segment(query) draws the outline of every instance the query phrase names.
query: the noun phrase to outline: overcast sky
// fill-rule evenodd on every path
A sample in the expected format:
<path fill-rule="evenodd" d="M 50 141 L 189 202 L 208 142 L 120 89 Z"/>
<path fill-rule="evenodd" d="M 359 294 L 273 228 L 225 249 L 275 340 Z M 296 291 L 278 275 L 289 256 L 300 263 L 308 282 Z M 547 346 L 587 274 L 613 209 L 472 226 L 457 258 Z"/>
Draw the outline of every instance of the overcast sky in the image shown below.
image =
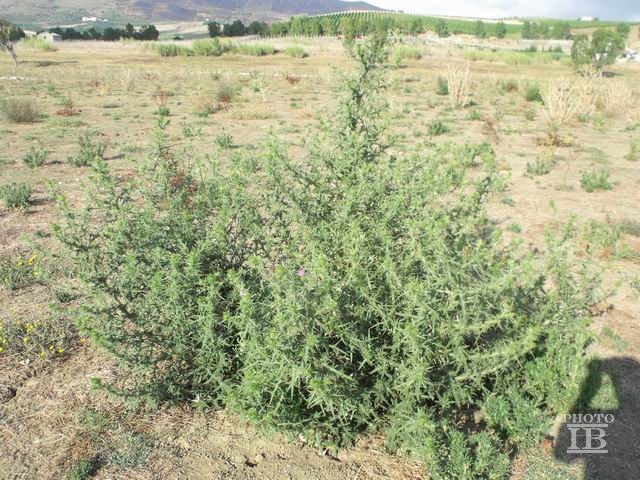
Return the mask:
<path fill-rule="evenodd" d="M 418 13 L 464 16 L 475 16 L 491 18 L 497 17 L 524 16 L 567 18 L 573 19 L 583 16 L 594 16 L 602 19 L 625 20 L 640 20 L 640 0 L 369 0 L 369 2 L 380 7 L 395 10 L 403 10 L 407 12 Z"/>

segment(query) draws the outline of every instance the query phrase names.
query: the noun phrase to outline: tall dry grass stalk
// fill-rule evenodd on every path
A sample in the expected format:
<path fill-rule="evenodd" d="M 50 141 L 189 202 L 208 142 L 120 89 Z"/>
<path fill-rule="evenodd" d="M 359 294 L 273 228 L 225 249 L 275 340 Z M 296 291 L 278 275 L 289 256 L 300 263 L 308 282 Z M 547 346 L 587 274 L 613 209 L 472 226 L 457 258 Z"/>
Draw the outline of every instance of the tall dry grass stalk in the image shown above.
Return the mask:
<path fill-rule="evenodd" d="M 456 109 L 461 108 L 468 104 L 470 87 L 470 67 L 468 62 L 465 67 L 460 67 L 449 64 L 447 66 L 448 96 L 451 106 Z"/>
<path fill-rule="evenodd" d="M 583 78 L 578 79 L 561 79 L 551 81 L 540 90 L 544 101 L 544 117 L 551 128 L 556 129 L 568 123 L 578 116 L 591 116 L 595 111 L 595 91 L 593 79 Z"/>
<path fill-rule="evenodd" d="M 593 116 L 596 111 L 597 89 L 596 84 L 598 77 L 590 77 L 580 79 L 575 83 L 576 99 L 575 98 L 576 104 L 576 116 L 579 118 L 585 119 Z"/>
<path fill-rule="evenodd" d="M 624 80 L 612 80 L 604 79 L 599 82 L 599 94 L 597 100 L 597 106 L 606 116 L 613 117 L 623 115 L 630 111 L 633 105 L 633 96 L 631 91 Z"/>
<path fill-rule="evenodd" d="M 119 77 L 122 88 L 128 93 L 132 91 L 135 87 L 135 76 L 132 70 L 127 68 L 123 68 L 120 73 L 120 77 Z"/>
<path fill-rule="evenodd" d="M 594 79 L 602 77 L 602 69 L 596 66 L 590 64 L 586 64 L 581 66 L 577 69 L 577 73 L 584 78 L 589 79 Z"/>

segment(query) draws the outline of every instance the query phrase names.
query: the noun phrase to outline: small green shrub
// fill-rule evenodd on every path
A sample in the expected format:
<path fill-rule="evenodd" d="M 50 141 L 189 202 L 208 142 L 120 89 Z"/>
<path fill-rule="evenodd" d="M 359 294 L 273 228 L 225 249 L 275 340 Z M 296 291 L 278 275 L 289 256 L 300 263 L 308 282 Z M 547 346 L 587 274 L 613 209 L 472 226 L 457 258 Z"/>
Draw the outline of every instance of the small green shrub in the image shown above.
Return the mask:
<path fill-rule="evenodd" d="M 33 190 L 29 185 L 23 182 L 18 183 L 13 183 L 0 186 L 0 195 L 6 207 L 10 209 L 27 209 L 30 203 L 30 199 Z"/>
<path fill-rule="evenodd" d="M 600 249 L 614 250 L 621 239 L 621 228 L 613 223 L 608 217 L 606 222 L 591 220 L 585 223 L 581 230 L 581 239 L 588 248 L 594 246 Z"/>
<path fill-rule="evenodd" d="M 30 168 L 34 168 L 39 167 L 43 165 L 46 159 L 47 155 L 47 151 L 41 148 L 37 149 L 33 146 L 31 146 L 29 152 L 26 153 L 22 160 L 24 164 Z"/>
<path fill-rule="evenodd" d="M 604 256 L 620 260 L 630 259 L 634 257 L 634 253 L 627 243 L 622 242 L 622 235 L 625 233 L 623 225 L 613 223 L 608 217 L 606 222 L 601 222 L 593 220 L 586 223 L 582 229 L 581 234 L 581 239 L 586 250 L 590 252 L 596 248 L 600 257 Z"/>
<path fill-rule="evenodd" d="M 527 175 L 538 176 L 549 174 L 556 162 L 555 154 L 551 153 L 546 153 L 537 157 L 535 162 L 531 163 L 527 162 L 526 171 Z"/>
<path fill-rule="evenodd" d="M 117 438 L 114 447 L 118 447 L 109 455 L 109 463 L 120 469 L 128 469 L 137 467 L 143 465 L 153 450 L 153 444 L 144 434 L 127 432 Z"/>
<path fill-rule="evenodd" d="M 437 79 L 436 94 L 441 96 L 445 96 L 449 95 L 449 89 L 448 80 L 444 77 L 439 75 Z"/>
<path fill-rule="evenodd" d="M 8 121 L 15 123 L 36 123 L 42 116 L 39 107 L 33 100 L 22 98 L 8 98 L 0 103 L 0 109 L 6 117 Z"/>
<path fill-rule="evenodd" d="M 519 89 L 519 85 L 517 81 L 513 79 L 503 79 L 505 80 L 500 80 L 498 83 L 498 88 L 500 92 L 509 93 L 517 92 Z"/>
<path fill-rule="evenodd" d="M 604 114 L 596 114 L 591 117 L 587 117 L 585 118 L 588 120 L 591 118 L 593 123 L 594 129 L 600 132 L 606 132 L 609 126 L 609 121 Z"/>
<path fill-rule="evenodd" d="M 5 257 L 0 257 L 0 284 L 11 291 L 20 289 L 31 285 L 35 283 L 41 283 L 47 278 L 47 271 L 44 267 L 44 263 L 41 256 L 36 253 L 33 253 L 27 257 L 20 254 L 17 258 Z"/>
<path fill-rule="evenodd" d="M 234 49 L 235 52 L 242 55 L 255 56 L 263 56 L 272 55 L 277 53 L 277 49 L 273 46 L 268 44 L 259 44 L 239 43 Z"/>
<path fill-rule="evenodd" d="M 613 347 L 613 348 L 620 353 L 624 353 L 629 347 L 629 343 L 622 337 L 609 327 L 605 327 L 602 329 L 601 340 Z"/>
<path fill-rule="evenodd" d="M 58 50 L 53 44 L 49 42 L 42 38 L 34 37 L 27 37 L 21 40 L 20 45 L 27 48 L 44 52 L 54 52 Z"/>
<path fill-rule="evenodd" d="M 605 170 L 601 170 L 597 171 L 583 171 L 581 177 L 581 185 L 584 190 L 589 193 L 600 190 L 611 190 L 613 186 L 609 179 L 610 173 Z"/>
<path fill-rule="evenodd" d="M 636 161 L 640 160 L 640 139 L 632 139 L 630 144 L 630 148 L 629 152 L 626 156 L 625 158 L 630 161 Z"/>
<path fill-rule="evenodd" d="M 50 309 L 44 314 L 42 319 L 10 321 L 0 321 L 0 358 L 5 354 L 20 358 L 30 362 L 50 360 L 63 356 L 77 345 L 78 335 L 77 329 L 74 323 L 69 317 L 54 309 Z"/>
<path fill-rule="evenodd" d="M 286 55 L 292 58 L 297 58 L 299 59 L 306 58 L 308 55 L 304 48 L 300 46 L 289 46 L 291 47 L 286 47 L 284 51 L 285 55 Z"/>
<path fill-rule="evenodd" d="M 233 101 L 233 100 L 239 92 L 241 90 L 237 84 L 227 83 L 221 83 L 216 87 L 215 98 L 219 104 L 227 104 Z"/>
<path fill-rule="evenodd" d="M 214 39 L 200 40 L 194 40 L 192 44 L 192 49 L 194 54 L 198 56 L 219 56 L 228 51 L 230 47 L 226 44 L 223 44 L 219 39 L 215 38 Z"/>
<path fill-rule="evenodd" d="M 103 160 L 106 148 L 106 144 L 101 141 L 94 142 L 94 138 L 98 135 L 94 132 L 87 130 L 80 134 L 78 138 L 79 151 L 76 155 L 68 157 L 68 162 L 73 166 L 79 167 L 91 165 L 98 160 Z"/>
<path fill-rule="evenodd" d="M 393 57 L 394 61 L 398 64 L 402 62 L 407 60 L 411 60 L 416 61 L 422 59 L 422 54 L 420 50 L 414 47 L 409 46 L 405 45 L 399 45 L 394 48 L 393 53 Z"/>
<path fill-rule="evenodd" d="M 164 106 L 160 106 L 156 111 L 156 114 L 161 117 L 166 117 L 170 116 L 170 110 L 168 107 Z"/>
<path fill-rule="evenodd" d="M 540 65 L 544 65 L 555 62 L 558 62 L 563 65 L 571 63 L 571 59 L 566 54 L 555 52 L 538 52 L 529 49 L 525 51 L 483 51 L 479 50 L 467 51 L 463 53 L 464 58 L 471 61 L 503 62 L 508 65 L 517 66 Z"/>
<path fill-rule="evenodd" d="M 205 117 L 211 114 L 216 113 L 219 109 L 219 105 L 215 98 L 213 94 L 200 94 L 193 99 L 192 103 L 195 115 L 201 117 Z"/>
<path fill-rule="evenodd" d="M 480 111 L 476 108 L 474 108 L 470 110 L 466 117 L 466 120 L 474 121 L 478 121 L 482 120 L 482 115 Z"/>
<path fill-rule="evenodd" d="M 93 457 L 91 458 L 82 458 L 76 461 L 69 470 L 66 475 L 67 480 L 90 480 L 100 469 L 100 463 L 98 459 Z"/>
<path fill-rule="evenodd" d="M 529 83 L 525 86 L 524 93 L 524 99 L 529 102 L 538 102 L 543 103 L 543 99 L 539 83 Z"/>
<path fill-rule="evenodd" d="M 173 44 L 166 44 L 156 43 L 153 48 L 163 57 L 189 56 L 193 56 L 194 52 L 193 50 L 184 46 Z"/>
<path fill-rule="evenodd" d="M 221 148 L 226 149 L 230 148 L 233 144 L 233 139 L 232 135 L 227 132 L 223 130 L 221 133 L 216 136 L 215 141 L 216 145 L 217 145 Z"/>
<path fill-rule="evenodd" d="M 640 238 L 640 220 L 634 220 L 626 219 L 620 222 L 619 221 L 619 226 L 622 232 L 629 235 Z"/>
<path fill-rule="evenodd" d="M 432 136 L 437 136 L 442 135 L 448 132 L 449 129 L 441 120 L 437 119 L 432 121 L 428 124 L 427 133 Z"/>

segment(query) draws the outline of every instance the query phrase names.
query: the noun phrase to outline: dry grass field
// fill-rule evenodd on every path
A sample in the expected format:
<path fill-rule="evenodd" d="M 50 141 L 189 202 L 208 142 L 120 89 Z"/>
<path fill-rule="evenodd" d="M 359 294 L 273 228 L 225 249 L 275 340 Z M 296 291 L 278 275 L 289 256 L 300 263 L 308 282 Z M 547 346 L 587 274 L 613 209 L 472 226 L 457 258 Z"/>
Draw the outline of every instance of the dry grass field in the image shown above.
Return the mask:
<path fill-rule="evenodd" d="M 229 54 L 218 57 L 164 57 L 140 43 L 62 43 L 52 52 L 18 48 L 19 70 L 15 70 L 8 55 L 0 56 L 0 101 L 28 100 L 37 110 L 37 118 L 21 124 L 0 113 L 0 186 L 23 181 L 33 189 L 28 206 L 16 209 L 0 204 L 0 372 L 0 479 L 88 478 L 157 479 L 207 478 L 376 479 L 424 478 L 426 467 L 385 452 L 381 438 L 363 437 L 356 446 L 335 456 L 311 447 L 302 440 L 256 430 L 226 412 L 194 411 L 188 406 L 162 406 L 154 411 L 92 387 L 92 378 L 109 379 L 118 374 L 114 361 L 77 333 L 64 310 L 81 302 L 67 278 L 67 266 L 51 233 L 58 216 L 52 192 L 57 190 L 78 203 L 91 168 L 72 165 L 67 159 L 79 153 L 78 135 L 89 131 L 93 141 L 105 143 L 104 159 L 123 178 L 134 176 L 151 142 L 152 127 L 160 111 L 170 122 L 168 129 L 173 146 L 180 150 L 188 137 L 198 152 L 219 152 L 227 162 L 240 152 L 257 148 L 271 132 L 290 143 L 293 156 L 321 119 L 329 120 L 341 93 L 342 75 L 354 66 L 338 39 L 272 41 L 279 50 L 296 43 L 306 50 L 307 58 L 291 58 L 281 53 L 259 57 Z M 529 63 L 498 52 L 477 59 L 461 49 L 417 43 L 421 58 L 402 59 L 392 74 L 390 128 L 399 138 L 393 150 L 399 158 L 428 143 L 488 143 L 495 150 L 500 170 L 508 176 L 508 188 L 490 202 L 490 218 L 504 229 L 506 240 L 519 237 L 530 250 L 543 248 L 545 230 L 575 217 L 579 250 L 593 254 L 603 273 L 603 302 L 593 308 L 596 340 L 590 351 L 611 380 L 598 394 L 602 410 L 614 412 L 618 421 L 610 431 L 610 456 L 566 462 L 549 441 L 517 457 L 512 478 L 531 479 L 631 478 L 623 475 L 640 466 L 640 207 L 640 65 L 620 65 L 607 69 L 613 74 L 584 85 L 567 62 L 544 58 Z M 461 75 L 468 66 L 468 100 L 456 109 L 448 96 L 437 93 L 438 76 Z M 42 165 L 30 168 L 23 159 L 31 152 L 47 151 Z M 547 99 L 544 105 L 530 96 L 536 84 Z M 582 96 L 579 105 L 567 105 L 566 92 Z M 549 117 L 557 121 L 558 129 L 549 129 Z M 17 345 L 8 341 L 10 334 L 21 338 Z"/>

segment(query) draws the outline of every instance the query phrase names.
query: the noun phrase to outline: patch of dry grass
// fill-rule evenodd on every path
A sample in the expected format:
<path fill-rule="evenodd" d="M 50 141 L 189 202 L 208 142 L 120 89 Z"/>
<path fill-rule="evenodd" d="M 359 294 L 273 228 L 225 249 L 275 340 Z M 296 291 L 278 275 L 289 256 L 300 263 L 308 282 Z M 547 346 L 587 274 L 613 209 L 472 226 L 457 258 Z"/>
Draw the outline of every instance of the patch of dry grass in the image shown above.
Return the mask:
<path fill-rule="evenodd" d="M 13 123 L 35 123 L 42 117 L 40 109 L 36 102 L 28 98 L 7 98 L 0 105 L 0 109 L 7 119 L 9 121 Z"/>

